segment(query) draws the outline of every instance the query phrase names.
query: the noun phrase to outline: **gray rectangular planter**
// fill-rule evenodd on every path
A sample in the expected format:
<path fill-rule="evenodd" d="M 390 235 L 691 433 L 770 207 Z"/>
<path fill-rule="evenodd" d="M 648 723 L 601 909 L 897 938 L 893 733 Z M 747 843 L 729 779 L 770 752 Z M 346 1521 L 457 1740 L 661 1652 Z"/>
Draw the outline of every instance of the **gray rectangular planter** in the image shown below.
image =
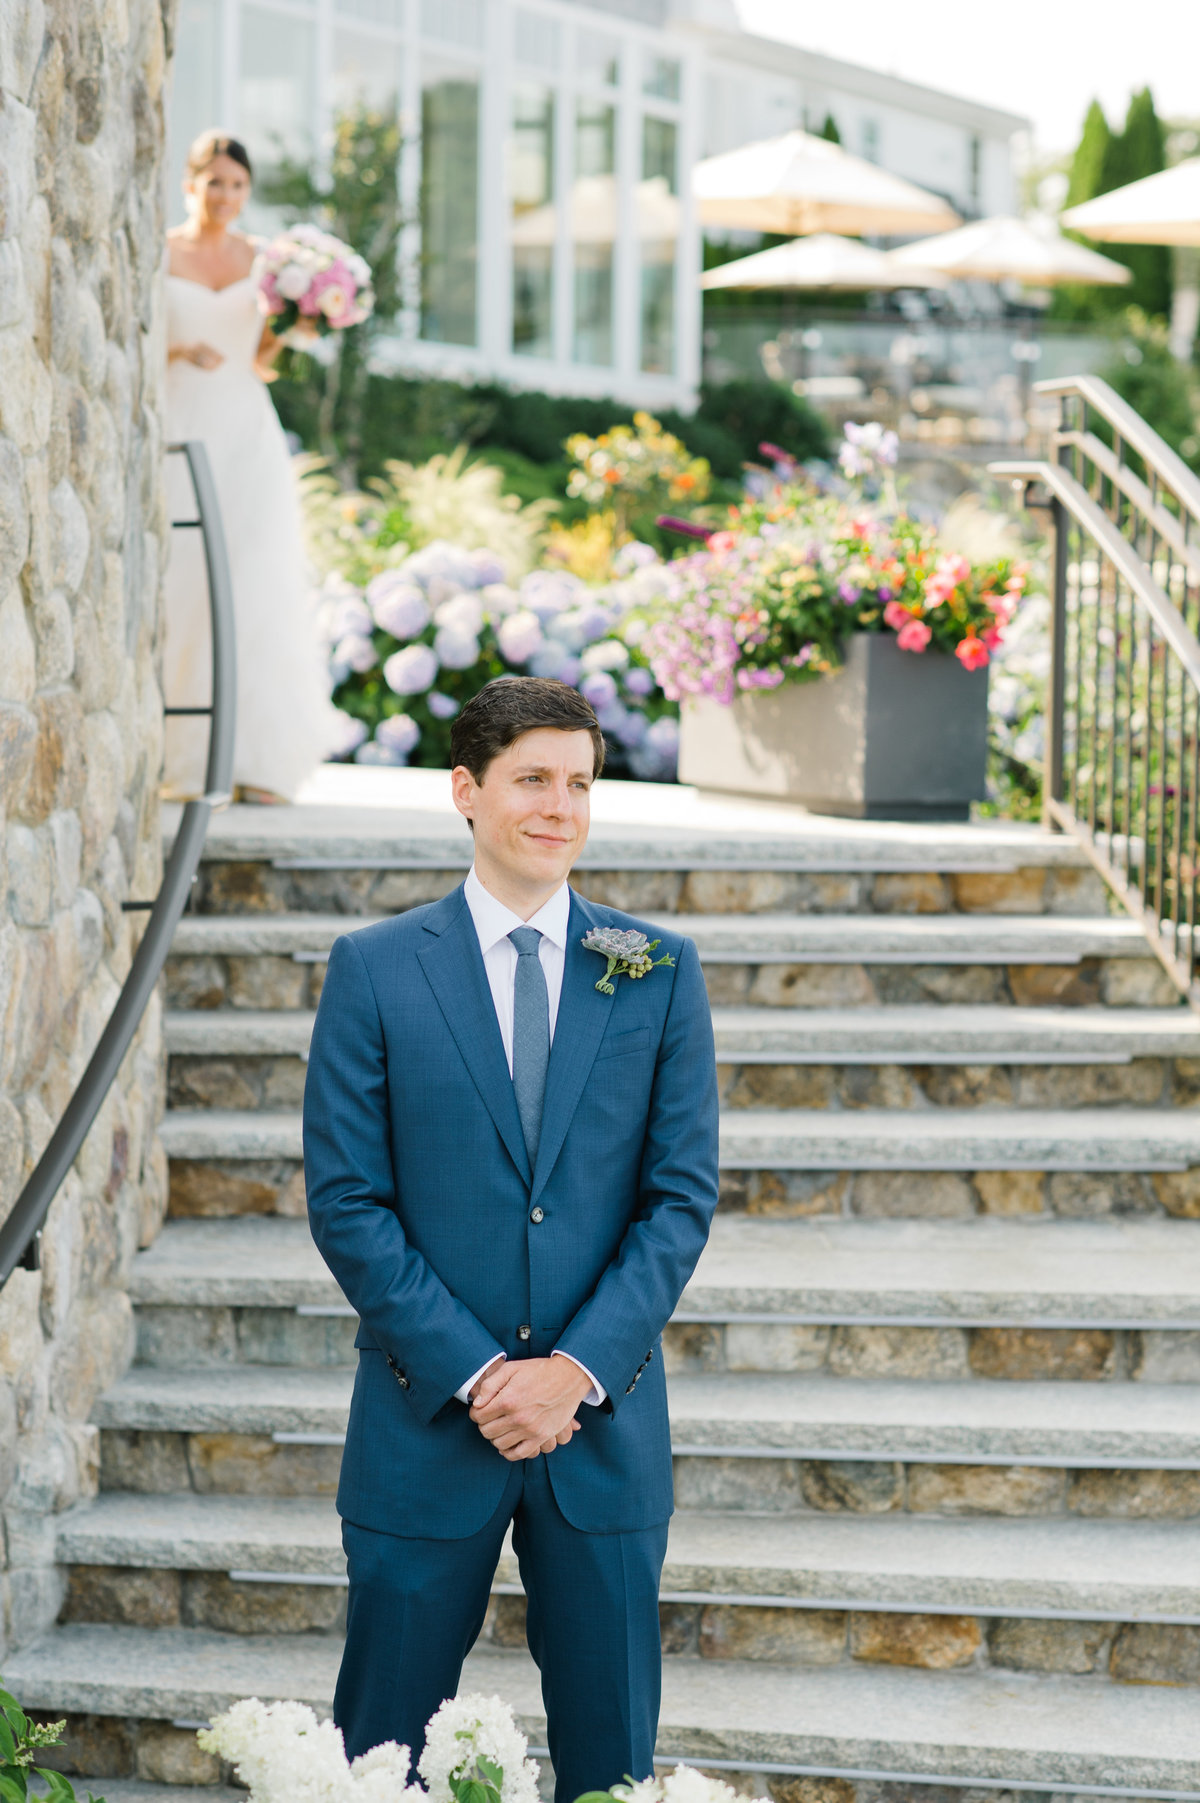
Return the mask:
<path fill-rule="evenodd" d="M 729 707 L 704 697 L 686 702 L 682 710 L 679 779 L 702 788 L 791 801 L 819 813 L 860 818 L 940 821 L 967 820 L 971 801 L 985 797 L 988 670 L 969 672 L 952 654 L 930 651 L 920 654 L 899 651 L 892 634 L 857 633 L 849 640 L 844 668 L 817 681 L 740 694 Z"/>

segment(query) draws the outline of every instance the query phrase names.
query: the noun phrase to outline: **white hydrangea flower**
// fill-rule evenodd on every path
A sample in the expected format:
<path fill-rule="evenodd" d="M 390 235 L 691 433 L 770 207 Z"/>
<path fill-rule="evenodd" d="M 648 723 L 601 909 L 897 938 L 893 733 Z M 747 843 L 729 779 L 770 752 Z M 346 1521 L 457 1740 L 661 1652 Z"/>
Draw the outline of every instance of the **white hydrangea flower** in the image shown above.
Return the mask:
<path fill-rule="evenodd" d="M 538 1803 L 539 1766 L 527 1758 L 527 1740 L 517 1727 L 510 1706 L 497 1697 L 472 1693 L 445 1701 L 427 1726 L 426 1744 L 417 1768 L 428 1792 L 429 1803 L 452 1803 L 451 1776 L 458 1776 L 481 1755 L 504 1769 L 503 1803 Z"/>
<path fill-rule="evenodd" d="M 395 694 L 402 695 L 425 693 L 437 677 L 439 661 L 434 649 L 422 644 L 407 645 L 387 659 L 383 667 L 384 679 Z"/>
<path fill-rule="evenodd" d="M 612 672 L 623 672 L 629 664 L 629 652 L 626 646 L 617 639 L 603 639 L 587 647 L 580 656 L 580 669 L 587 674 L 602 670 Z"/>
<path fill-rule="evenodd" d="M 448 628 L 471 637 L 477 637 L 482 629 L 484 621 L 484 608 L 475 594 L 461 591 L 440 603 L 435 609 L 434 619 L 437 626 Z"/>

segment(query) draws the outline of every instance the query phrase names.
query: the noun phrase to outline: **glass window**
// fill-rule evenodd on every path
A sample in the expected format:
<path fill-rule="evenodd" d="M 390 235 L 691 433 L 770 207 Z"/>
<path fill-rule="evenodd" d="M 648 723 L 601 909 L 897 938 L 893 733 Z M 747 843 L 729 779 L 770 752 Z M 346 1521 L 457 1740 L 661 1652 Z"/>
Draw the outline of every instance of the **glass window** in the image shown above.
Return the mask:
<path fill-rule="evenodd" d="M 865 160 L 876 163 L 879 159 L 879 125 L 875 119 L 866 118 L 861 121 L 860 132 L 861 154 Z"/>
<path fill-rule="evenodd" d="M 315 88 L 315 29 L 313 24 L 254 4 L 242 9 L 237 114 L 240 135 L 247 139 L 251 155 L 270 165 L 281 153 L 303 159 L 314 150 Z"/>
<path fill-rule="evenodd" d="M 387 110 L 398 103 L 401 86 L 401 53 L 398 43 L 339 27 L 334 33 L 333 49 L 332 97 L 335 114 L 341 114 L 362 103 L 374 110 Z"/>
<path fill-rule="evenodd" d="M 637 233 L 641 256 L 641 369 L 654 373 L 671 373 L 674 368 L 674 308 L 676 245 L 679 227 L 679 204 L 677 196 L 677 129 L 674 122 L 648 116 L 643 120 L 642 175 L 636 194 Z"/>
<path fill-rule="evenodd" d="M 620 73 L 620 40 L 608 34 L 579 29 L 576 40 L 576 68 L 581 79 L 586 82 L 614 86 L 618 85 Z"/>
<path fill-rule="evenodd" d="M 576 111 L 574 169 L 570 217 L 574 268 L 573 359 L 580 364 L 610 366 L 613 360 L 613 245 L 616 227 L 617 207 L 615 170 L 616 110 L 612 105 L 580 98 Z"/>
<path fill-rule="evenodd" d="M 517 63 L 529 68 L 552 73 L 558 70 L 561 57 L 561 28 L 559 22 L 542 14 L 519 9 L 514 15 L 514 57 Z"/>
<path fill-rule="evenodd" d="M 553 267 L 557 212 L 554 203 L 554 92 L 546 87 L 523 84 L 514 88 L 509 173 L 511 204 L 513 279 L 512 343 L 515 353 L 549 358 L 553 353 Z"/>
<path fill-rule="evenodd" d="M 421 0 L 421 30 L 426 37 L 471 48 L 482 48 L 485 32 L 483 0 Z"/>
<path fill-rule="evenodd" d="M 476 344 L 477 272 L 479 85 L 474 77 L 464 72 L 427 67 L 422 93 L 420 218 L 422 237 L 421 266 L 421 336 L 432 341 L 468 345 Z"/>
<path fill-rule="evenodd" d="M 171 102 L 168 112 L 169 130 L 169 181 L 168 196 L 172 224 L 184 219 L 184 204 L 180 187 L 188 148 L 197 135 L 219 123 L 223 109 L 220 103 L 220 77 L 222 38 L 219 0 L 182 0 L 176 27 L 176 45 Z"/>
<path fill-rule="evenodd" d="M 678 101 L 680 93 L 681 65 L 676 59 L 647 55 L 643 68 L 643 92 L 648 95 L 672 101 Z"/>
<path fill-rule="evenodd" d="M 334 0 L 334 11 L 367 23 L 401 28 L 404 23 L 404 0 Z"/>

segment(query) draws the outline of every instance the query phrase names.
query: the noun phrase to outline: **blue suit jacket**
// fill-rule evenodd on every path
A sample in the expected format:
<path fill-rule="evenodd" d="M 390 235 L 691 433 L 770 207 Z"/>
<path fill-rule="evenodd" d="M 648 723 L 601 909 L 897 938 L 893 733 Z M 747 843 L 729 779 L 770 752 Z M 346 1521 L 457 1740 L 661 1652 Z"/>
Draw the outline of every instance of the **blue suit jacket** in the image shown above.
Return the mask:
<path fill-rule="evenodd" d="M 305 1170 L 312 1233 L 332 1273 L 360 1315 L 359 1359 L 338 1497 L 339 1513 L 363 1527 L 408 1537 L 459 1538 L 480 1530 L 498 1505 L 510 1467 L 479 1433 L 453 1392 L 491 1358 L 572 1353 L 606 1387 L 608 1403 L 579 1409 L 582 1430 L 547 1459 L 558 1507 L 577 1529 L 604 1533 L 642 1528 L 665 1520 L 673 1509 L 669 1427 L 660 1335 L 703 1249 L 717 1198 L 717 1099 L 711 1018 L 693 942 L 572 895 L 563 984 L 549 1068 L 536 1169 L 530 1169 L 509 1070 L 472 918 L 461 887 L 442 900 L 340 938 L 333 947 L 312 1040 L 304 1107 Z M 594 988 L 606 966 L 579 943 L 592 925 L 637 926 L 677 960 L 636 981 L 616 977 L 612 997 Z"/>

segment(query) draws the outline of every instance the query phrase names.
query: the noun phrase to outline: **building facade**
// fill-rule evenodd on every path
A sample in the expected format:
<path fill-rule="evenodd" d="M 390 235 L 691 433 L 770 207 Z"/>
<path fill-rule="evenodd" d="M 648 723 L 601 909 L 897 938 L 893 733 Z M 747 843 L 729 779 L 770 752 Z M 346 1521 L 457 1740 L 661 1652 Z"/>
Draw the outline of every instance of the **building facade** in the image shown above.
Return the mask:
<path fill-rule="evenodd" d="M 686 405 L 695 394 L 700 364 L 700 237 L 686 176 L 698 157 L 832 115 L 848 147 L 947 195 L 964 214 L 1011 206 L 1010 141 L 1022 120 L 739 32 L 732 0 L 370 0 L 181 0 L 171 125 L 171 168 L 178 173 L 189 139 L 214 122 L 238 133 L 263 163 L 279 148 L 319 157 L 331 117 L 356 102 L 398 106 L 407 137 L 402 170 L 408 220 L 402 244 L 408 298 L 388 353 L 397 367 L 561 392 L 612 394 L 650 406 Z"/>

